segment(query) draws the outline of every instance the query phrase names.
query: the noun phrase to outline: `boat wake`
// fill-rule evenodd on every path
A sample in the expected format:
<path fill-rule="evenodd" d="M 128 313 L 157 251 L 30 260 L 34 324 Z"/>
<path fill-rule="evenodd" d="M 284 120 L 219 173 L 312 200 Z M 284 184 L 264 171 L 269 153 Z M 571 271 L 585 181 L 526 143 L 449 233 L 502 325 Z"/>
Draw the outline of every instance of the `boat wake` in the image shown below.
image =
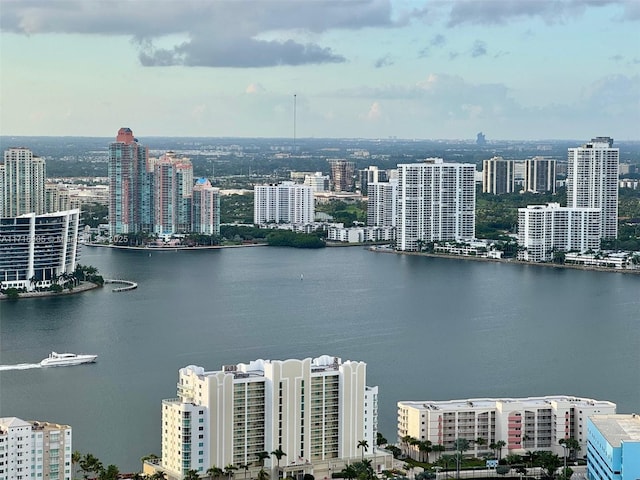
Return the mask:
<path fill-rule="evenodd" d="M 22 370 L 41 368 L 41 365 L 38 363 L 34 364 L 22 363 L 23 364 L 9 365 L 0 365 L 0 371 Z"/>

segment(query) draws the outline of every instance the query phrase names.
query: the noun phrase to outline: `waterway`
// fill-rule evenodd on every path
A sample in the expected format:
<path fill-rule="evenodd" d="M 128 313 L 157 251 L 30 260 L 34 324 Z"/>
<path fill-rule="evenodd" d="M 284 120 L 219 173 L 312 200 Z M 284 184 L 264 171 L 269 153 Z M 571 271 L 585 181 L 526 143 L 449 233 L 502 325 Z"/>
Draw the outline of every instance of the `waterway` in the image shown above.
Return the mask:
<path fill-rule="evenodd" d="M 397 400 L 439 400 L 474 397 L 505 397 L 568 394 L 615 401 L 619 412 L 640 412 L 640 276 L 634 275 L 374 253 L 358 247 L 309 250 L 264 247 L 185 252 L 143 252 L 84 247 L 81 263 L 96 266 L 105 277 L 138 282 L 138 289 L 114 294 L 110 287 L 58 298 L 27 299 L 0 303 L 0 415 L 68 423 L 74 427 L 74 449 L 95 454 L 106 464 L 117 464 L 123 472 L 138 469 L 140 456 L 160 452 L 160 400 L 176 396 L 177 370 L 191 363 L 210 369 L 260 358 L 273 359 L 314 357 L 324 354 L 368 362 L 368 384 L 380 386 L 379 428 L 390 441 L 395 438 Z M 99 354 L 97 364 L 43 369 L 36 364 L 52 350 Z"/>

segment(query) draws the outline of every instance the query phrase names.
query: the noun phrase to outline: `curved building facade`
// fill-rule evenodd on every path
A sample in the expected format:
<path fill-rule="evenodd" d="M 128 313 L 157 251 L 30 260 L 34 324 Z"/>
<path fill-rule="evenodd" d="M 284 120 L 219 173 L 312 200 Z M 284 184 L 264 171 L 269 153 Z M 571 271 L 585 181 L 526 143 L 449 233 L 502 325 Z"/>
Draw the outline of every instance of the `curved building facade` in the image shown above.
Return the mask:
<path fill-rule="evenodd" d="M 79 209 L 39 215 L 32 213 L 10 218 L 0 218 L 0 288 L 23 288 L 29 291 L 50 286 L 55 283 L 65 283 L 64 274 L 72 274 L 75 269 L 79 252 L 78 247 Z"/>

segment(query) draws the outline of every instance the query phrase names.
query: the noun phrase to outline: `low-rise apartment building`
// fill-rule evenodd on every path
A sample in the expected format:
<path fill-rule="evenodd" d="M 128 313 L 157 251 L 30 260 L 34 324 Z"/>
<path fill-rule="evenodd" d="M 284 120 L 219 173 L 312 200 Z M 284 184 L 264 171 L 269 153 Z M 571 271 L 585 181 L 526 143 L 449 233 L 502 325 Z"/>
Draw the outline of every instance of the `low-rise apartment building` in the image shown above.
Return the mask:
<path fill-rule="evenodd" d="M 522 454 L 528 450 L 545 450 L 563 454 L 563 446 L 557 442 L 561 439 L 574 438 L 580 443 L 582 452 L 586 451 L 587 431 L 587 420 L 590 415 L 615 413 L 616 405 L 611 402 L 563 395 L 559 396 L 516 398 L 488 398 L 442 401 L 408 401 L 398 402 L 398 438 L 401 443 L 403 438 L 410 437 L 422 441 L 429 441 L 434 445 L 441 445 L 449 452 L 454 452 L 456 439 L 467 439 L 470 443 L 469 455 L 476 455 L 491 451 L 490 445 L 505 441 L 504 449 L 500 453 L 504 455 L 510 453 Z M 409 450 L 410 455 L 416 452 Z"/>

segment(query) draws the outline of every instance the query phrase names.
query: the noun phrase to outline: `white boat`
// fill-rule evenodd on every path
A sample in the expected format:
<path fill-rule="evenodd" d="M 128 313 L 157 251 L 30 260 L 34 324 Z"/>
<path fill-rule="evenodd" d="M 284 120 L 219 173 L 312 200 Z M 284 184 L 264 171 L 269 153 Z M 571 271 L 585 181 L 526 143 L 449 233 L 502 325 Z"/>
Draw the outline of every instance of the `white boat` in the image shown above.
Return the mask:
<path fill-rule="evenodd" d="M 47 358 L 43 359 L 40 363 L 41 366 L 68 366 L 86 363 L 91 363 L 96 361 L 97 355 L 76 354 L 70 353 L 62 353 L 52 352 Z"/>

